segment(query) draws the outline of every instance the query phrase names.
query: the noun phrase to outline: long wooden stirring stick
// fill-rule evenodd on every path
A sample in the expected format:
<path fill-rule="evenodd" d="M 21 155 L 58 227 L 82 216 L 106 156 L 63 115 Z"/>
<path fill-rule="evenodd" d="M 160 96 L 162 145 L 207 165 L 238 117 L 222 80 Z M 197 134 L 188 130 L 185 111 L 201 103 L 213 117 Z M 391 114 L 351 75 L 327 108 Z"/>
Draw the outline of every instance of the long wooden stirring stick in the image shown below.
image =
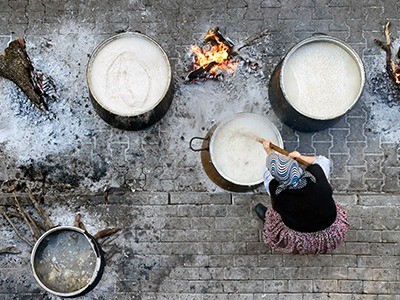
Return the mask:
<path fill-rule="evenodd" d="M 272 143 L 270 143 L 270 148 L 284 155 L 289 156 L 289 152 L 284 149 L 281 148 Z M 311 164 L 300 158 L 294 158 L 297 162 L 305 166 L 309 166 Z M 254 137 L 254 139 L 258 142 L 262 144 L 265 140 L 265 139 L 257 137 Z"/>

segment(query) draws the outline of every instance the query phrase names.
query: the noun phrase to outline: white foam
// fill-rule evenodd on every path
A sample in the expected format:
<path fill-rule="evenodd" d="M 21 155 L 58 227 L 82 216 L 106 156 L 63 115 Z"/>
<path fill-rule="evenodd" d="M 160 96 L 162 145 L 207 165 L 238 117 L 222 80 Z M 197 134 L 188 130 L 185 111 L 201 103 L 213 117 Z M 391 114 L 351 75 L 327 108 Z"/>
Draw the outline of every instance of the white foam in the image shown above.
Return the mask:
<path fill-rule="evenodd" d="M 125 116 L 129 116 L 141 114 L 154 108 L 157 103 L 161 101 L 170 84 L 171 78 L 171 70 L 165 52 L 155 43 L 144 35 L 133 34 L 124 34 L 102 46 L 92 59 L 88 71 L 88 78 L 91 91 L 97 101 L 107 110 L 118 115 Z"/>
<path fill-rule="evenodd" d="M 285 64 L 282 70 L 282 81 L 283 89 L 292 105 L 304 115 L 318 119 L 329 119 L 343 115 L 351 106 L 357 98 L 362 84 L 360 68 L 356 60 L 342 47 L 334 43 L 321 41 L 322 42 L 314 42 L 303 45 L 294 51 Z"/>

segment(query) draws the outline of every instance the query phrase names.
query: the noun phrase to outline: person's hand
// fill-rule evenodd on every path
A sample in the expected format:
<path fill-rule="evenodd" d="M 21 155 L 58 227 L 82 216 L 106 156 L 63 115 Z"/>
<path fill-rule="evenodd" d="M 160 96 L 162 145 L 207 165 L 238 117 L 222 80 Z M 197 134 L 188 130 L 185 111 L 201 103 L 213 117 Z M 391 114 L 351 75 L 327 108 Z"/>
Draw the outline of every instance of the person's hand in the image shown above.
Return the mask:
<path fill-rule="evenodd" d="M 292 151 L 294 152 L 290 152 L 288 156 L 294 159 L 296 159 L 300 157 L 302 155 L 297 151 Z"/>
<path fill-rule="evenodd" d="M 263 144 L 264 149 L 268 154 L 272 152 L 273 151 L 270 146 L 271 142 L 270 140 L 264 140 L 262 144 Z"/>

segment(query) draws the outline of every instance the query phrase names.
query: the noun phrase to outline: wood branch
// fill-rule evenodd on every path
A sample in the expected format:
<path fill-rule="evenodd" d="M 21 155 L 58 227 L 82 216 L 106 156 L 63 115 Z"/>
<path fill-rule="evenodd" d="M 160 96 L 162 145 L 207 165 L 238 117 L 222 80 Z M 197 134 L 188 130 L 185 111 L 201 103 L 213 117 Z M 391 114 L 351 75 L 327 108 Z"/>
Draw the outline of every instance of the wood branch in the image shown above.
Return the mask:
<path fill-rule="evenodd" d="M 109 245 L 119 237 L 119 235 L 115 235 L 117 236 L 114 236 L 112 239 L 111 236 L 104 237 L 100 243 L 101 246 L 105 246 Z"/>
<path fill-rule="evenodd" d="M 105 260 L 109 260 L 110 259 L 116 254 L 118 249 L 116 245 L 114 245 L 106 252 L 105 252 L 104 256 Z"/>
<path fill-rule="evenodd" d="M 35 219 L 28 213 L 26 213 L 26 217 L 31 225 L 34 233 L 34 240 L 37 241 L 40 237 L 42 234 L 42 233 L 38 225 L 37 224 Z"/>
<path fill-rule="evenodd" d="M 244 41 L 240 46 L 236 47 L 233 48 L 233 52 L 237 52 L 241 50 L 242 48 L 247 47 L 251 45 L 257 40 L 262 38 L 271 32 L 267 29 L 266 29 L 261 32 L 252 36 L 251 36 Z"/>
<path fill-rule="evenodd" d="M 390 36 L 390 22 L 387 22 L 385 26 L 385 36 L 386 42 L 381 41 L 377 39 L 374 40 L 376 44 L 386 52 L 386 60 L 387 64 L 390 64 L 391 60 L 392 53 L 391 52 L 391 46 L 392 40 Z"/>
<path fill-rule="evenodd" d="M 385 25 L 385 31 L 386 43 L 389 47 L 391 45 L 392 41 L 390 34 L 390 23 L 388 20 L 387 23 Z"/>
<path fill-rule="evenodd" d="M 16 227 L 15 225 L 9 217 L 8 218 L 7 212 L 2 209 L 0 211 L 3 216 L 11 226 L 19 238 L 24 242 L 30 246 L 33 247 L 33 243 L 24 237 L 21 233 Z"/>
<path fill-rule="evenodd" d="M 80 213 L 77 213 L 75 217 L 74 224 L 74 226 L 79 228 L 85 231 L 86 233 L 87 231 L 87 230 L 85 226 L 81 220 L 81 217 Z"/>
<path fill-rule="evenodd" d="M 37 227 L 43 231 L 47 231 L 48 230 L 44 223 L 32 217 L 32 221 L 36 224 Z M 20 219 L 23 220 L 23 218 L 19 213 L 8 210 L 7 213 L 9 217 L 15 217 Z M 29 213 L 28 215 L 30 216 Z"/>
<path fill-rule="evenodd" d="M 0 254 L 19 254 L 22 252 L 19 249 L 14 246 L 10 246 L 6 247 L 0 249 Z"/>
<path fill-rule="evenodd" d="M 102 238 L 109 236 L 119 231 L 120 229 L 121 228 L 114 227 L 112 228 L 107 228 L 100 231 L 94 235 L 94 237 L 96 240 Z"/>
<path fill-rule="evenodd" d="M 40 229 L 41 230 L 44 232 L 48 230 L 49 230 L 44 223 L 34 218 L 32 218 L 32 221 L 35 222 L 36 226 L 37 227 L 38 227 L 40 233 Z"/>
<path fill-rule="evenodd" d="M 18 186 L 18 180 L 16 179 L 9 179 L 11 180 L 7 180 L 1 183 L 1 190 L 6 193 L 10 193 L 15 192 Z"/>
<path fill-rule="evenodd" d="M 396 84 L 400 85 L 400 67 L 399 60 L 400 48 L 399 51 L 395 54 L 397 55 L 393 55 L 392 50 L 392 43 L 393 41 L 391 37 L 390 30 L 390 22 L 388 21 L 385 26 L 385 31 L 384 29 L 386 43 L 376 39 L 374 40 L 377 45 L 386 52 L 386 69 L 391 79 L 392 78 L 396 83 Z"/>
<path fill-rule="evenodd" d="M 7 215 L 10 217 L 15 217 L 20 219 L 23 220 L 23 217 L 17 212 L 12 211 L 8 210 L 7 211 Z"/>
<path fill-rule="evenodd" d="M 37 200 L 36 199 L 32 192 L 31 188 L 29 186 L 28 189 L 28 196 L 34 206 L 35 209 L 39 215 L 44 221 L 45 222 L 46 230 L 48 230 L 54 227 L 54 225 L 53 223 L 48 216 L 44 211 Z"/>
<path fill-rule="evenodd" d="M 22 216 L 23 220 L 27 226 L 34 240 L 37 240 L 39 237 L 34 227 L 37 226 L 32 224 L 31 223 L 28 217 L 28 214 L 24 209 L 20 203 L 18 199 L 14 193 L 14 200 L 16 204 L 17 210 L 20 214 Z"/>
<path fill-rule="evenodd" d="M 32 73 L 34 69 L 32 64 L 26 51 L 26 44 L 24 38 L 19 38 L 19 39 L 12 41 L 5 50 L 4 54 L 0 55 L 0 76 L 1 76 L 14 82 L 27 96 L 34 105 L 40 109 L 44 109 L 47 110 L 47 106 L 39 91 L 35 87 L 32 78 Z"/>

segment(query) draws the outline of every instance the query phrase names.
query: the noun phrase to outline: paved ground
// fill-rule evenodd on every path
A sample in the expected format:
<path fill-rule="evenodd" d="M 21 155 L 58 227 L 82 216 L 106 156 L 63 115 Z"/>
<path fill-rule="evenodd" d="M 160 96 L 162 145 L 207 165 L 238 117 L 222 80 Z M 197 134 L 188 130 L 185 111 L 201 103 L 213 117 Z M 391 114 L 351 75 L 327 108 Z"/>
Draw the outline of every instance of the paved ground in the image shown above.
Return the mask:
<path fill-rule="evenodd" d="M 400 132 L 400 90 L 386 77 L 384 53 L 373 43 L 374 38 L 383 39 L 383 27 L 387 19 L 391 21 L 393 36 L 400 35 L 400 4 L 396 1 L 315 0 L 311 1 L 268 0 L 264 1 L 188 1 L 184 0 L 152 1 L 20 1 L 10 0 L 0 2 L 0 44 L 3 49 L 11 39 L 25 36 L 32 61 L 36 66 L 54 77 L 60 89 L 60 101 L 50 104 L 51 115 L 37 111 L 11 82 L 0 78 L 0 182 L 17 177 L 36 185 L 46 175 L 44 206 L 55 223 L 71 225 L 76 212 L 81 212 L 85 223 L 91 233 L 108 226 L 120 226 L 125 229 L 115 241 L 118 251 L 107 263 L 104 275 L 98 286 L 83 298 L 96 299 L 400 299 L 400 166 L 399 162 Z M 242 111 L 264 114 L 280 129 L 286 149 L 325 155 L 333 162 L 332 181 L 337 201 L 348 208 L 352 227 L 345 244 L 331 255 L 309 256 L 281 255 L 265 247 L 260 239 L 261 224 L 252 210 L 255 203 L 270 201 L 261 188 L 245 193 L 230 193 L 216 186 L 204 172 L 199 154 L 189 151 L 188 142 L 194 136 L 204 136 L 212 126 L 231 114 Z M 291 46 L 317 32 L 326 33 L 344 40 L 356 50 L 363 59 L 366 72 L 366 87 L 357 105 L 331 128 L 315 133 L 297 132 L 281 124 L 269 104 L 267 83 L 274 68 Z M 85 81 L 85 69 L 88 57 L 98 43 L 117 32 L 126 30 L 142 32 L 157 39 L 167 52 L 173 65 L 175 92 L 172 105 L 163 119 L 152 127 L 139 132 L 126 132 L 111 128 L 98 117 L 91 106 Z M 223 81 L 188 84 L 183 83 L 190 62 L 188 51 L 191 44 L 199 43 L 211 26 L 219 26 L 222 32 L 238 45 L 252 35 L 269 28 L 270 34 L 243 50 L 242 55 L 259 63 L 260 69 L 252 70 L 241 64 L 236 75 Z M 39 288 L 30 272 L 28 247 L 21 243 L 4 220 L 0 219 L 2 231 L 0 246 L 15 245 L 23 252 L 17 255 L 0 255 L 0 299 L 44 299 L 53 297 Z M 10 194 L 0 194 L 0 205 L 11 205 Z M 23 200 L 26 194 L 17 194 Z"/>

